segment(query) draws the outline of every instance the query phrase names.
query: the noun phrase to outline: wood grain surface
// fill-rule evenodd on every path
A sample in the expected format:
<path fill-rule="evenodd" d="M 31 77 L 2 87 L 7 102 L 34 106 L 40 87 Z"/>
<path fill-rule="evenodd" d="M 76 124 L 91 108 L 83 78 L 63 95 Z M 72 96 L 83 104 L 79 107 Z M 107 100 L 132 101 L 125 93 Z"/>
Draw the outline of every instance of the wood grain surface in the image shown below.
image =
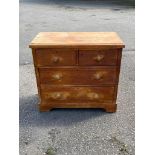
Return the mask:
<path fill-rule="evenodd" d="M 39 68 L 40 82 L 44 84 L 63 85 L 95 85 L 112 84 L 117 84 L 118 79 L 117 72 L 117 67 L 103 67 L 97 68 L 97 67 L 95 68 Z"/>
<path fill-rule="evenodd" d="M 57 102 L 64 102 L 64 103 L 68 102 L 73 103 L 73 102 L 80 103 L 81 101 L 90 102 L 107 102 L 112 103 L 112 101 L 114 97 L 114 87 L 107 86 L 105 87 L 89 87 L 75 86 L 59 87 L 55 86 L 55 87 L 47 85 L 43 85 L 41 86 L 42 92 L 42 94 L 41 94 L 43 102 L 52 102 L 50 103 Z"/>
<path fill-rule="evenodd" d="M 71 49 L 73 50 L 67 49 L 68 50 L 56 49 L 37 49 L 36 52 L 36 65 L 39 66 L 66 66 L 75 65 L 77 63 L 76 56 L 76 50 Z"/>
<path fill-rule="evenodd" d="M 111 46 L 117 48 L 122 48 L 124 47 L 124 43 L 123 42 L 117 34 L 118 33 L 112 32 L 40 32 L 32 41 L 29 47 L 33 48 L 46 47 L 54 47 L 69 46 L 67 47 L 73 46 L 77 47 L 88 46 L 94 46 L 92 45 L 101 46 Z"/>
<path fill-rule="evenodd" d="M 32 50 L 34 64 L 36 76 L 38 91 L 40 99 L 39 108 L 40 111 L 48 111 L 54 108 L 101 108 L 108 112 L 116 112 L 117 106 L 116 102 L 117 100 L 117 94 L 119 78 L 121 61 L 122 52 L 122 48 L 125 47 L 123 42 L 115 32 L 41 32 L 35 37 L 29 46 Z"/>

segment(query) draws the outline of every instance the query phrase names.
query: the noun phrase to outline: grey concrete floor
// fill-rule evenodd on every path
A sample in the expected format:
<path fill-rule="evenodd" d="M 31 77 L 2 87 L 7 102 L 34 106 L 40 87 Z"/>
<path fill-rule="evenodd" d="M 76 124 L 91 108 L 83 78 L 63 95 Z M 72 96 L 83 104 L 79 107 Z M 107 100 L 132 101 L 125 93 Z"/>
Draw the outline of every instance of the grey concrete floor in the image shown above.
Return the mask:
<path fill-rule="evenodd" d="M 134 155 L 134 80 L 134 8 L 131 0 L 125 1 L 122 3 L 118 0 L 112 0 L 108 1 L 102 0 L 74 0 L 63 0 L 59 1 L 53 0 L 21 0 L 20 3 L 20 118 L 19 122 L 20 126 L 20 155 L 41 155 L 45 154 L 68 155 L 123 155 Z M 34 69 L 32 63 L 32 58 L 30 49 L 28 48 L 28 44 L 36 34 L 41 31 L 117 31 L 123 40 L 125 41 L 126 47 L 123 52 L 122 63 L 117 101 L 118 107 L 117 112 L 112 114 L 106 113 L 99 109 L 90 110 L 92 109 L 59 109 L 44 113 L 40 113 L 37 108 L 38 100 Z"/>
<path fill-rule="evenodd" d="M 20 155 L 41 155 L 51 148 L 58 155 L 114 155 L 121 154 L 119 155 L 129 154 L 134 155 L 134 88 L 134 51 L 130 51 L 123 54 L 122 64 L 119 87 L 117 105 L 118 103 L 118 109 L 116 113 L 106 113 L 99 109 L 94 110 L 88 109 L 81 109 L 77 110 L 71 109 L 66 110 L 64 109 L 59 109 L 44 113 L 40 113 L 37 108 L 38 100 L 34 71 L 33 65 L 21 65 L 20 68 Z"/>

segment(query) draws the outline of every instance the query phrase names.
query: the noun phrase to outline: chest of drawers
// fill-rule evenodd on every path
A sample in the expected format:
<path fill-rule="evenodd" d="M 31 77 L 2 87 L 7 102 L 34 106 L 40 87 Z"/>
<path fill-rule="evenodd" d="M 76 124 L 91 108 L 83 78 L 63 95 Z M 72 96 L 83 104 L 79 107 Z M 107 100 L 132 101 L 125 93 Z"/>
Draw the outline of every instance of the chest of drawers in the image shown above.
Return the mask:
<path fill-rule="evenodd" d="M 117 107 L 116 101 L 117 97 L 117 90 L 118 86 L 120 69 L 122 50 L 125 47 L 122 41 L 115 32 L 41 32 L 33 39 L 29 46 L 32 50 L 33 57 L 36 76 L 37 82 L 38 92 L 40 99 L 39 107 L 40 111 L 48 111 L 54 108 L 102 108 L 108 112 L 115 112 Z"/>

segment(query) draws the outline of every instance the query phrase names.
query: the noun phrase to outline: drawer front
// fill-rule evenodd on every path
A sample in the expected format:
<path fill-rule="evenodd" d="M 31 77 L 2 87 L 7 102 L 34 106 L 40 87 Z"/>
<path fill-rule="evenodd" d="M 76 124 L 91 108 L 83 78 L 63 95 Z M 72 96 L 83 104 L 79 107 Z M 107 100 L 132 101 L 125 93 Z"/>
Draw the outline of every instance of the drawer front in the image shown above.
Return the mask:
<path fill-rule="evenodd" d="M 62 49 L 64 50 L 58 49 L 37 49 L 36 52 L 36 56 L 37 66 L 66 66 L 75 65 L 76 63 L 76 50 L 72 50 L 70 49 L 66 50 Z"/>
<path fill-rule="evenodd" d="M 71 102 L 69 103 L 75 102 L 79 102 L 79 103 L 83 101 L 88 102 L 106 102 L 106 104 L 109 100 L 111 103 L 114 97 L 114 92 L 115 88 L 113 87 L 78 87 L 55 87 L 48 85 L 41 85 L 41 92 L 42 100 L 48 102 L 54 101 L 55 102 Z"/>
<path fill-rule="evenodd" d="M 80 50 L 79 53 L 79 65 L 92 65 L 96 66 L 107 65 L 116 65 L 117 63 L 117 49 L 113 49 L 109 50 Z"/>
<path fill-rule="evenodd" d="M 100 68 L 77 68 L 63 68 L 65 69 L 59 68 L 39 68 L 40 81 L 42 84 L 46 84 L 65 85 L 93 85 L 112 84 L 116 84 L 118 80 L 117 77 L 117 67 L 104 67 Z"/>

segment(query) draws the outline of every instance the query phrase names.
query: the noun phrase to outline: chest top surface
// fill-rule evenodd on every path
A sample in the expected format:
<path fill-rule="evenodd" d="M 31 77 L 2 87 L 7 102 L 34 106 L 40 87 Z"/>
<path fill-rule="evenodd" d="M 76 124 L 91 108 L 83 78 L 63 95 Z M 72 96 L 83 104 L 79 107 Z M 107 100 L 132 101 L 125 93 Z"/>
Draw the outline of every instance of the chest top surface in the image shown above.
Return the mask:
<path fill-rule="evenodd" d="M 29 46 L 31 48 L 57 47 L 66 46 L 78 47 L 89 46 L 112 46 L 118 48 L 124 48 L 125 46 L 123 42 L 117 34 L 116 32 L 40 32 L 32 41 Z"/>

